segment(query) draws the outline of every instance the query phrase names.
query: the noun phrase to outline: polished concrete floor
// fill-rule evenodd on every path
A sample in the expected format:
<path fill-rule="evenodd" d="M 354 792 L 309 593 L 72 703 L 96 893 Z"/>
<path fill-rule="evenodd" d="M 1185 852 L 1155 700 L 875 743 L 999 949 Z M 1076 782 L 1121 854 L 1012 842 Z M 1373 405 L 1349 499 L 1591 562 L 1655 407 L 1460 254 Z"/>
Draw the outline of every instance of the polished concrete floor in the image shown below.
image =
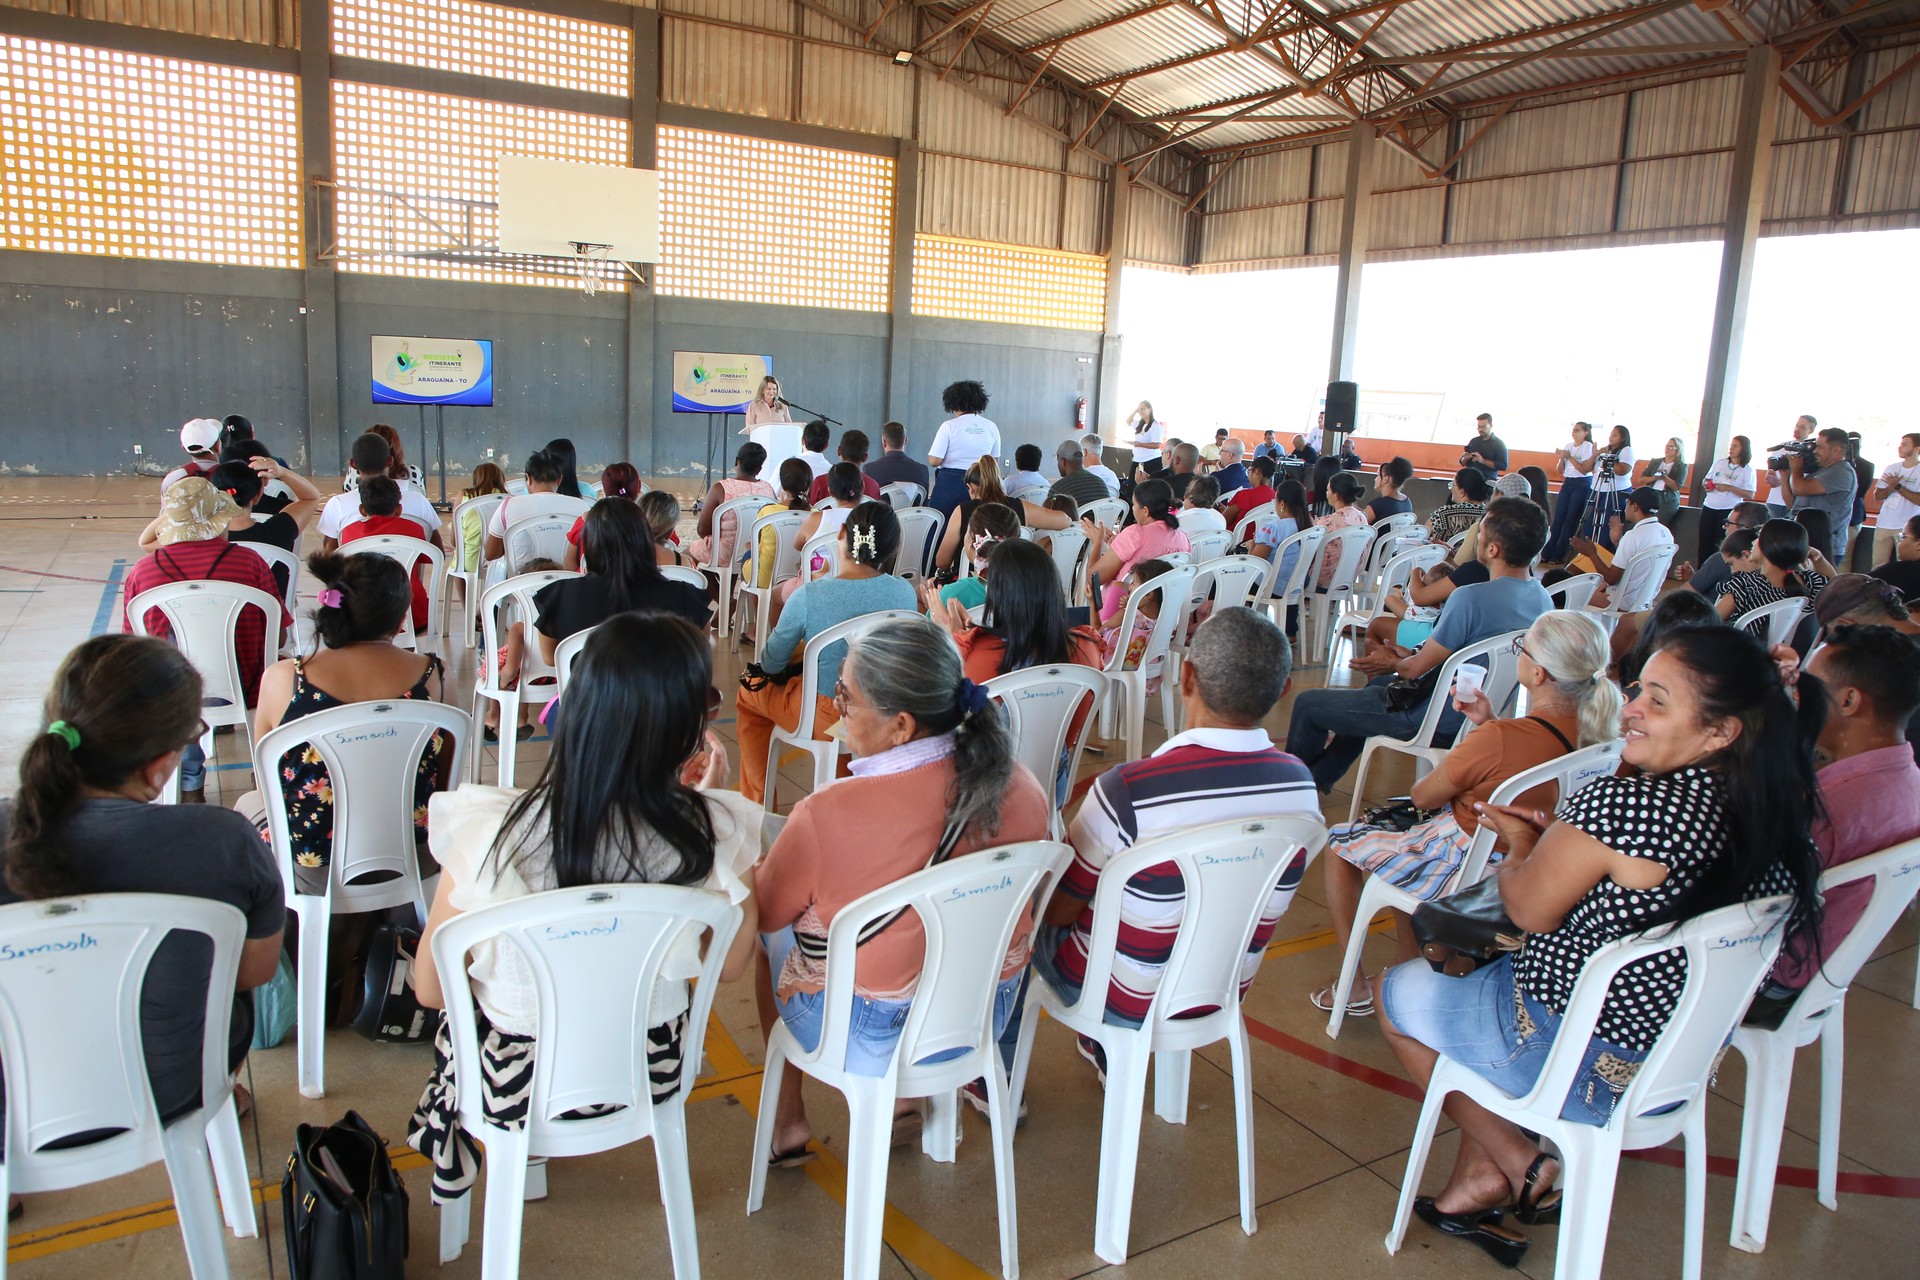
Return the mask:
<path fill-rule="evenodd" d="M 1222 1045 L 1197 1055 L 1187 1126 L 1144 1120 L 1128 1270 L 1134 1277 L 1312 1275 L 1407 1277 L 1494 1276 L 1501 1269 L 1479 1252 L 1414 1223 L 1399 1257 L 1382 1248 L 1419 1103 L 1370 1019 L 1352 1020 L 1336 1042 L 1306 998 L 1338 965 L 1318 874 L 1309 875 L 1246 1002 L 1253 1042 L 1259 1234 L 1244 1236 L 1238 1218 L 1228 1057 Z M 1767 1253 L 1733 1252 L 1727 1243 L 1744 1071 L 1737 1054 L 1723 1062 L 1710 1105 L 1705 1274 L 1716 1277 L 1913 1276 L 1920 1239 L 1920 1113 L 1907 1101 L 1920 1040 L 1920 1015 L 1910 1006 L 1918 948 L 1910 914 L 1863 973 L 1850 998 L 1839 1212 L 1819 1208 L 1812 1191 L 1819 1075 L 1812 1054 L 1800 1055 Z M 39 727 L 40 701 L 59 657 L 88 634 L 119 626 L 118 582 L 156 500 L 152 480 L 3 479 L 0 492 L 0 767 L 11 780 L 22 742 Z M 701 1257 L 708 1275 L 832 1276 L 840 1270 L 846 1112 L 830 1089 L 807 1088 L 822 1159 L 801 1170 L 771 1174 L 764 1210 L 750 1220 L 743 1214 L 761 1051 L 750 992 L 736 986 L 721 992 L 708 1045 L 711 1068 L 688 1110 Z M 398 1145 L 430 1063 L 426 1048 L 375 1045 L 341 1031 L 327 1037 L 327 1098 L 307 1101 L 294 1088 L 293 1042 L 251 1055 L 260 1149 L 248 1124 L 249 1157 L 267 1200 L 261 1221 L 274 1275 L 285 1275 L 277 1186 L 296 1123 L 324 1123 L 355 1107 L 390 1139 L 412 1197 L 412 1275 L 479 1276 L 479 1213 L 466 1256 L 441 1269 L 423 1160 Z M 1091 1249 L 1101 1104 L 1099 1087 L 1058 1026 L 1041 1026 L 1029 1094 L 1033 1116 L 1018 1138 L 1021 1264 L 1028 1277 L 1073 1277 L 1103 1268 Z M 552 1165 L 550 1197 L 526 1207 L 523 1270 L 529 1276 L 667 1275 L 671 1267 L 650 1150 L 641 1147 Z M 11 1235 L 10 1261 L 17 1276 L 166 1279 L 188 1274 L 163 1171 L 159 1168 L 68 1192 L 30 1197 Z M 970 1116 L 957 1164 L 939 1165 L 906 1148 L 892 1159 L 884 1275 L 945 1278 L 998 1273 L 992 1166 L 983 1125 Z M 1668 1276 L 1680 1272 L 1682 1177 L 1677 1146 L 1623 1164 L 1606 1260 L 1610 1276 Z M 243 751 L 222 737 L 208 797 L 229 803 L 252 786 Z M 269 1276 L 266 1242 L 228 1242 L 235 1277 Z M 1523 1273 L 1552 1274 L 1557 1231 L 1538 1227 Z M 531 779 L 546 748 L 538 741 L 518 747 L 522 782 Z M 1453 1149 L 1443 1136 L 1426 1182 L 1437 1187 Z M 449 645 L 457 673 L 470 681 L 473 652 Z M 717 683 L 728 689 L 738 668 L 722 647 Z M 1348 796 L 1329 797 L 1328 816 L 1345 817 Z M 1373 964 L 1390 954 L 1391 938 L 1372 940 Z M 1268 726 L 1283 735 L 1289 707 L 1283 702 Z M 1323 684 L 1325 672 L 1305 671 L 1295 688 Z M 796 771 L 785 797 L 805 790 Z M 1107 763 L 1090 754 L 1085 776 Z M 1149 748 L 1164 736 L 1150 721 Z"/>

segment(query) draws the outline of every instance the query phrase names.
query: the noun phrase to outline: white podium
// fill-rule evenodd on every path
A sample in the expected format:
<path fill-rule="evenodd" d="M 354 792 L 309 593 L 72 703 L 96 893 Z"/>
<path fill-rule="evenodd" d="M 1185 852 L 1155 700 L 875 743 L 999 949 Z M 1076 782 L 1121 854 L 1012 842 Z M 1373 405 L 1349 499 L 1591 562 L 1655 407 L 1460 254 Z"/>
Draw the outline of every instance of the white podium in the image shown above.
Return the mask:
<path fill-rule="evenodd" d="M 802 451 L 801 435 L 803 424 L 795 422 L 762 423 L 741 432 L 767 450 L 767 475 L 777 474 L 778 465 L 787 458 L 798 456 Z"/>

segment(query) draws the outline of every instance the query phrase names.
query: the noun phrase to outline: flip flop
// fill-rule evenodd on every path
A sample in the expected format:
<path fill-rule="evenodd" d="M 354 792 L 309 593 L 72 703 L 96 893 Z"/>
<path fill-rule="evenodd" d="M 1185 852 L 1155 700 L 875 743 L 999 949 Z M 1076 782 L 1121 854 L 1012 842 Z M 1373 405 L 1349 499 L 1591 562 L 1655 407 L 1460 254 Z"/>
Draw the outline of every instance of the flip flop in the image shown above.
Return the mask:
<path fill-rule="evenodd" d="M 894 1117 L 892 1124 L 891 1146 L 896 1148 L 914 1144 L 919 1140 L 924 1126 L 924 1118 L 922 1112 L 916 1109 L 910 1112 L 899 1114 Z"/>
<path fill-rule="evenodd" d="M 817 1154 L 807 1144 L 770 1153 L 768 1164 L 770 1169 L 792 1169 L 801 1167 L 817 1159 Z"/>

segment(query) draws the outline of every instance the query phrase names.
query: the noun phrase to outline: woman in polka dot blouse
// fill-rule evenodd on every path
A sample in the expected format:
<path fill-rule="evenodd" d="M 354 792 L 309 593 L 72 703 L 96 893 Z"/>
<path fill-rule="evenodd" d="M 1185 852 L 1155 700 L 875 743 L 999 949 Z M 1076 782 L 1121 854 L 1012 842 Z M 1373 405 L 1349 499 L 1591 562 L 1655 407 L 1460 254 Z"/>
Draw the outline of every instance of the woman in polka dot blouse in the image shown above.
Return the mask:
<path fill-rule="evenodd" d="M 1759 640 L 1729 627 L 1677 631 L 1646 663 L 1638 695 L 1623 712 L 1623 759 L 1631 775 L 1597 780 L 1547 814 L 1516 808 L 1485 811 L 1511 850 L 1497 873 L 1509 917 L 1529 936 L 1521 949 L 1463 978 L 1448 977 L 1417 961 L 1386 972 L 1377 996 L 1390 1043 L 1409 1074 L 1424 1086 L 1441 1052 L 1517 1096 L 1534 1087 L 1578 977 L 1595 950 L 1618 938 L 1747 900 L 1790 893 L 1796 920 L 1816 920 L 1818 863 L 1808 834 L 1816 806 L 1812 751 L 1826 703 L 1804 676 L 1798 707 Z M 1503 1219 L 1503 1209 L 1527 1225 L 1559 1221 L 1558 1162 L 1516 1127 L 1455 1094 L 1445 1108 L 1463 1131 L 1456 1166 L 1440 1195 L 1416 1201 L 1416 1213 L 1440 1231 L 1470 1240 L 1510 1267 L 1517 1263 L 1529 1240 Z M 1687 977 L 1684 956 L 1676 951 L 1630 964 L 1613 981 L 1562 1119 L 1603 1126 L 1677 1007 Z"/>

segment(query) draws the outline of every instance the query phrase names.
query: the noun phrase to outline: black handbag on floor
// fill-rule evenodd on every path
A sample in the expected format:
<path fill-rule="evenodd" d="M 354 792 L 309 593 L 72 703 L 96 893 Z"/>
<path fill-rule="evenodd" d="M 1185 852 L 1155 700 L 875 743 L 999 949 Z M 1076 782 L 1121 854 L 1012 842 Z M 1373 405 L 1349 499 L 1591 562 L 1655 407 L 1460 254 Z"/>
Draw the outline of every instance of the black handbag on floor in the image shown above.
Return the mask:
<path fill-rule="evenodd" d="M 340 1122 L 326 1127 L 299 1125 L 281 1190 L 289 1269 L 293 1280 L 403 1280 L 408 1246 L 408 1196 L 392 1165 L 383 1140 L 357 1112 L 349 1110 Z"/>
<path fill-rule="evenodd" d="M 1499 892 L 1497 876 L 1490 875 L 1466 889 L 1417 906 L 1412 915 L 1412 927 L 1423 957 L 1435 971 L 1460 978 L 1503 955 L 1519 950 L 1527 937 L 1509 918 Z"/>

